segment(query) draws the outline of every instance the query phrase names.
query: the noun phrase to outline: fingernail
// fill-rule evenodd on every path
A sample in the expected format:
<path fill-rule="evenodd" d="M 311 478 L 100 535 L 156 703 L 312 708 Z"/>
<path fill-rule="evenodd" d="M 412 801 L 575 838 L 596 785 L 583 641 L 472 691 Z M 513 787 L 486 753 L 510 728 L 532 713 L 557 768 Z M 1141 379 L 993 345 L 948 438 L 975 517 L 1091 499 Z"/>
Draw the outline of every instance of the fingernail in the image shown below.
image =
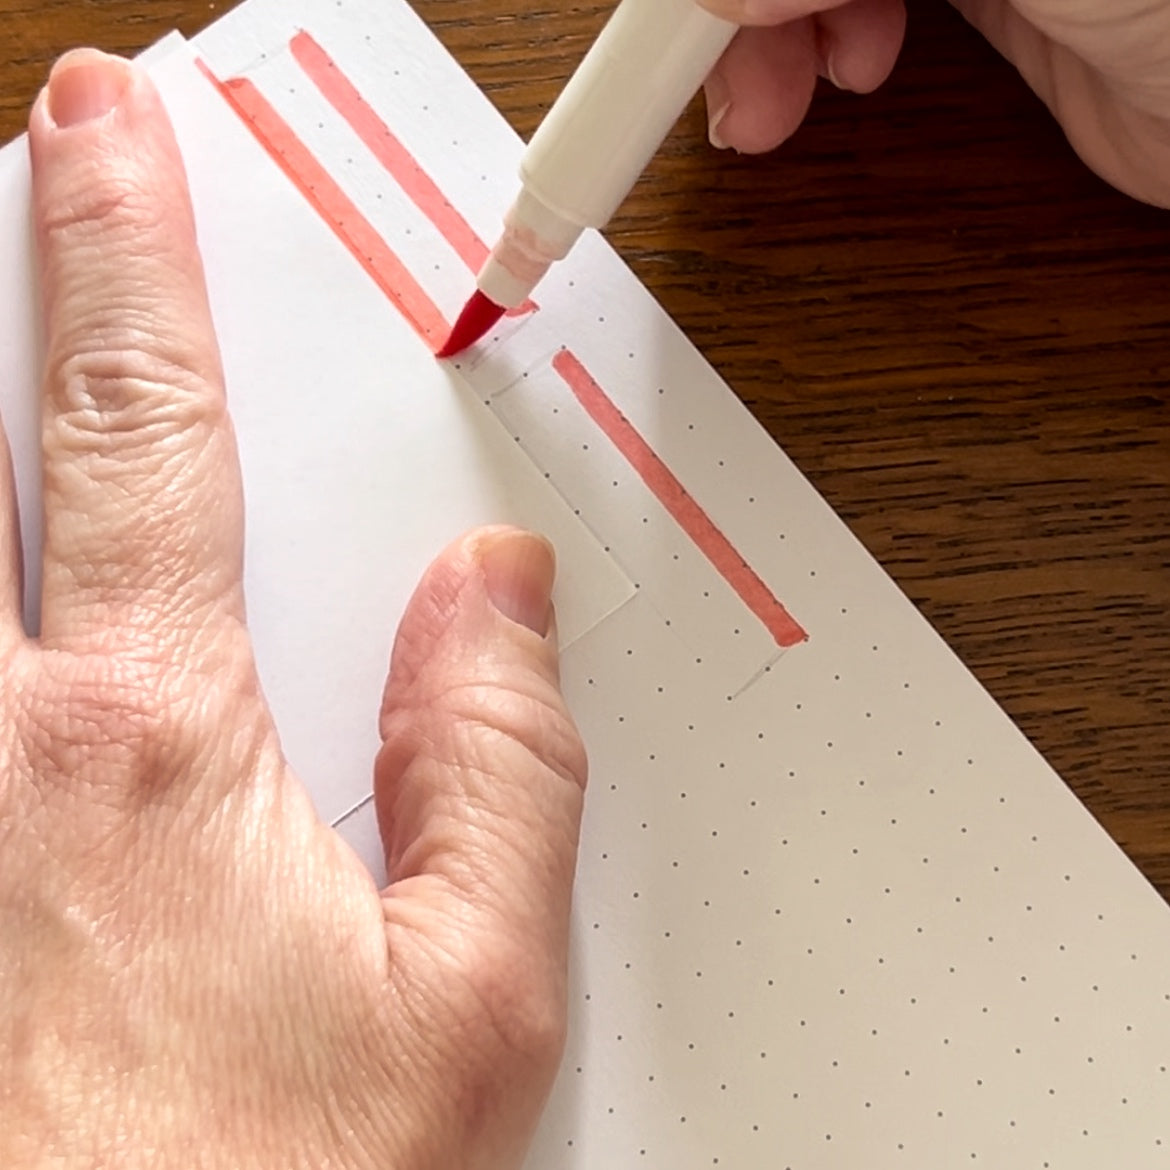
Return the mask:
<path fill-rule="evenodd" d="M 58 128 L 71 127 L 103 117 L 115 108 L 128 87 L 132 69 L 127 61 L 92 49 L 81 49 L 66 54 L 54 66 L 48 82 L 48 112 Z"/>
<path fill-rule="evenodd" d="M 825 74 L 830 83 L 840 90 L 848 90 L 847 86 L 843 85 L 839 78 L 836 68 L 833 55 L 830 54 L 825 60 Z"/>
<path fill-rule="evenodd" d="M 521 530 L 509 530 L 483 537 L 477 549 L 477 556 L 489 597 L 496 609 L 512 621 L 533 631 L 542 637 L 547 634 L 551 620 L 551 595 L 555 574 L 555 555 L 552 545 L 541 536 Z"/>
<path fill-rule="evenodd" d="M 728 145 L 719 132 L 719 128 L 730 107 L 731 103 L 727 101 L 710 113 L 708 123 L 708 135 L 711 145 L 720 150 L 727 149 Z"/>
<path fill-rule="evenodd" d="M 704 84 L 704 94 L 708 116 L 708 134 L 711 144 L 718 149 L 724 149 L 728 146 L 719 133 L 719 128 L 731 105 L 731 95 L 728 85 L 718 70 L 709 75 Z"/>

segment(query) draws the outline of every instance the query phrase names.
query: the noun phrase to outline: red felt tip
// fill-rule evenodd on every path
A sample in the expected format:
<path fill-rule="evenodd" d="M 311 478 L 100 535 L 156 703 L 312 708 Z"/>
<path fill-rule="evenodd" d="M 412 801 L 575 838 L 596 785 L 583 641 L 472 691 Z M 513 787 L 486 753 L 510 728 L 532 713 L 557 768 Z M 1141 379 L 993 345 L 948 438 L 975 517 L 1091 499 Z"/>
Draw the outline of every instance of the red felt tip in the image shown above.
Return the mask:
<path fill-rule="evenodd" d="M 501 318 L 506 310 L 492 301 L 477 289 L 459 316 L 446 343 L 437 352 L 437 358 L 448 358 L 456 355 L 469 347 L 482 338 Z"/>

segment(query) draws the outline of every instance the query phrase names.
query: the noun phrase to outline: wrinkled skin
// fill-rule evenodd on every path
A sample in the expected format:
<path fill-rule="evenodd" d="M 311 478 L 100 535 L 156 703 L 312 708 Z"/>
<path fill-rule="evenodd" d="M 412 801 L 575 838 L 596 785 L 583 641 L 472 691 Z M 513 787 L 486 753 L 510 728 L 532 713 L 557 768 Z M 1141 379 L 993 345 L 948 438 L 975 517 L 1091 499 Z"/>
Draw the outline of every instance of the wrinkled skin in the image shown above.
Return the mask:
<path fill-rule="evenodd" d="M 519 1165 L 555 1070 L 563 1040 L 568 911 L 585 772 L 582 748 L 559 693 L 551 606 L 552 552 L 539 538 L 513 530 L 482 530 L 454 544 L 430 568 L 403 620 L 381 709 L 376 794 L 391 884 L 380 892 L 339 837 L 319 822 L 284 759 L 257 681 L 244 620 L 240 478 L 180 158 L 150 82 L 124 64 L 84 50 L 61 61 L 30 122 L 48 345 L 44 401 L 45 544 L 42 636 L 30 641 L 19 627 L 20 553 L 8 452 L 0 455 L 0 1166 L 26 1168 L 501 1170 Z M 1044 98 L 1087 163 L 1124 191 L 1170 205 L 1170 6 L 1129 0 L 954 0 Z M 877 87 L 893 67 L 905 27 L 902 0 L 704 0 L 746 27 L 706 84 L 714 141 L 746 151 L 774 147 L 801 122 L 818 74 L 859 93 Z"/>
<path fill-rule="evenodd" d="M 257 678 L 244 620 L 240 476 L 181 160 L 152 84 L 124 63 L 82 50 L 59 63 L 30 120 L 47 331 L 44 424 L 45 544 L 42 636 L 28 640 L 19 623 L 19 543 L 6 447 L 0 493 L 0 1166 L 30 1168 L 440 1170 L 518 1165 L 557 1067 L 563 1036 L 569 900 L 585 772 L 582 747 L 560 696 L 551 605 L 553 554 L 543 539 L 511 529 L 482 530 L 454 544 L 429 570 L 403 620 L 382 705 L 375 790 L 392 883 L 380 892 L 346 845 L 318 819 L 283 757 Z"/>

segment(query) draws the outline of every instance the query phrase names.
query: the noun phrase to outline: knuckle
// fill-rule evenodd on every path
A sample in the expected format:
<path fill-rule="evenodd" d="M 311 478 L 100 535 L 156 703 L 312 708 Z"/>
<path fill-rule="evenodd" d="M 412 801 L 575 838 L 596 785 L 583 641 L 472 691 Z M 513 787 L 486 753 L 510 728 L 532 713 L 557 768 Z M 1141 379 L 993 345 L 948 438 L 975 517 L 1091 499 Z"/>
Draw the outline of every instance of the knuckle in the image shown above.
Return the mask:
<path fill-rule="evenodd" d="M 383 707 L 380 725 L 385 760 L 397 763 L 393 771 L 402 771 L 419 757 L 435 757 L 446 763 L 493 760 L 515 766 L 517 749 L 525 760 L 579 789 L 586 787 L 588 760 L 583 740 L 558 690 L 537 680 L 537 686 L 503 686 L 496 682 L 461 682 L 439 693 L 427 691 L 408 703 L 399 701 Z M 442 734 L 435 735 L 435 712 L 441 713 Z"/>
<path fill-rule="evenodd" d="M 48 684 L 35 687 L 27 697 L 22 724 L 23 752 L 31 773 L 42 781 L 89 784 L 99 787 L 122 780 L 126 774 L 137 770 L 138 761 L 149 754 L 149 746 L 161 737 L 165 704 L 154 672 L 129 671 L 121 660 L 102 658 L 70 659 L 66 662 L 60 658 Z"/>
<path fill-rule="evenodd" d="M 124 327 L 115 331 L 104 330 L 101 345 L 88 345 L 52 360 L 47 373 L 52 411 L 45 439 L 70 453 L 89 452 L 99 455 L 115 449 L 121 456 L 128 448 L 157 452 L 162 460 L 185 435 L 194 440 L 220 423 L 227 411 L 216 373 L 195 357 L 143 330 Z"/>
<path fill-rule="evenodd" d="M 189 431 L 202 421 L 217 422 L 225 413 L 218 351 L 208 340 L 205 320 L 188 294 L 202 278 L 193 270 L 190 225 L 179 221 L 175 202 L 162 197 L 139 165 L 97 158 L 83 178 L 59 190 L 50 186 L 39 211 L 51 322 L 45 382 L 51 417 L 48 432 L 53 440 L 88 447 L 154 440 L 163 435 Z"/>
<path fill-rule="evenodd" d="M 528 691 L 478 687 L 462 689 L 452 701 L 457 724 L 488 739 L 513 743 L 536 764 L 577 788 L 585 787 L 588 768 L 586 750 L 577 728 L 559 694 L 534 694 Z"/>
<path fill-rule="evenodd" d="M 119 236 L 132 236 L 159 225 L 158 205 L 124 169 L 106 165 L 104 160 L 97 160 L 87 172 L 85 182 L 72 185 L 50 204 L 42 208 L 40 219 L 41 229 L 48 243 L 71 249 L 85 246 L 95 238 L 116 241 Z"/>
<path fill-rule="evenodd" d="M 200 765 L 223 738 L 230 739 L 232 750 L 244 750 L 246 736 L 224 737 L 226 715 L 241 706 L 249 685 L 241 672 L 226 670 L 214 682 L 200 687 L 183 670 L 164 664 L 148 655 L 98 653 L 83 655 L 50 650 L 40 680 L 25 694 L 20 729 L 22 763 L 38 784 L 86 794 L 89 799 L 133 810 L 188 776 L 195 781 L 203 770 Z"/>

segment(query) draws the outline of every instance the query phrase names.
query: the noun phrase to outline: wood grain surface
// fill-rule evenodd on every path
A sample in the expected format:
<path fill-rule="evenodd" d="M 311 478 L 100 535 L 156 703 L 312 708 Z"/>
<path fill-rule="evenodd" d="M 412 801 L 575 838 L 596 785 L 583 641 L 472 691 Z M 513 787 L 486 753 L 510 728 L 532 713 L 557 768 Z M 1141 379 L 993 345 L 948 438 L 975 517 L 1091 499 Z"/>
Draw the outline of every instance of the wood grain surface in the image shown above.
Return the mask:
<path fill-rule="evenodd" d="M 708 148 L 701 105 L 694 105 L 608 234 L 644 282 L 1161 892 L 1170 898 L 1170 214 L 1110 191 L 1078 162 L 1048 114 L 1012 71 L 942 0 L 911 1 L 908 41 L 893 80 L 866 99 L 823 88 L 797 137 L 770 157 L 735 157 Z M 536 0 L 414 0 L 418 10 L 522 134 L 529 135 L 604 18 L 607 5 Z M 15 135 L 54 55 L 77 43 L 135 52 L 174 26 L 191 35 L 232 5 L 222 0 L 0 0 L 0 139 Z"/>

